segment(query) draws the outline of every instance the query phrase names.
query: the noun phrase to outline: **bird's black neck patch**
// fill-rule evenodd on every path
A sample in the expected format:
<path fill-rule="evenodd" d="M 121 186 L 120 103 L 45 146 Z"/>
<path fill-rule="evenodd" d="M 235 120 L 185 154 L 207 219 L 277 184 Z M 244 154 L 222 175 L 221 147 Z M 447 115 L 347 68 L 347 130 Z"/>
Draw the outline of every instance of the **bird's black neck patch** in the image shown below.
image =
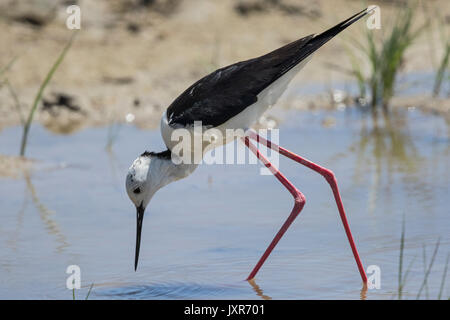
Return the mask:
<path fill-rule="evenodd" d="M 169 149 L 166 150 L 161 152 L 152 152 L 146 151 L 140 155 L 143 157 L 155 157 L 161 159 L 170 160 L 171 158 L 171 150 Z"/>

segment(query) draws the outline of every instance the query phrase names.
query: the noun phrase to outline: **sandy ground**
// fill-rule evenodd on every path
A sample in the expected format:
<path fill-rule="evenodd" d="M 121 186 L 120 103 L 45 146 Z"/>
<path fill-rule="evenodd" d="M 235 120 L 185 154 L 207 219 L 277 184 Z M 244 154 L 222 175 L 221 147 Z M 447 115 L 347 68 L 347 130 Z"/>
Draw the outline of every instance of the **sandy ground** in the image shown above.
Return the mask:
<path fill-rule="evenodd" d="M 249 15 L 240 15 L 235 8 L 244 1 L 173 0 L 177 5 L 164 11 L 150 8 L 123 8 L 123 1 L 95 1 L 81 0 L 82 24 L 71 49 L 44 93 L 47 108 L 42 103 L 34 119 L 52 131 L 67 134 L 85 127 L 125 121 L 126 115 L 141 128 L 152 128 L 159 124 L 160 115 L 176 96 L 196 80 L 219 67 L 263 54 L 300 37 L 313 33 L 318 33 L 357 12 L 364 6 L 357 0 L 317 1 L 287 1 L 301 8 L 300 12 L 290 14 L 273 6 Z M 32 103 L 40 84 L 72 33 L 65 26 L 65 6 L 59 6 L 52 20 L 40 27 L 21 22 L 4 15 L 0 20 L 0 66 L 5 66 L 15 57 L 14 63 L 1 77 L 9 81 L 10 86 L 3 85 L 0 89 L 0 128 L 20 124 L 21 117 L 17 107 L 18 103 L 23 117 Z M 332 84 L 346 79 L 344 74 L 332 68 L 330 63 L 348 69 L 349 59 L 346 50 L 351 37 L 359 37 L 365 29 L 364 22 L 355 25 L 321 49 L 294 81 L 297 86 L 312 82 Z M 404 72 L 433 70 L 436 58 L 442 50 L 438 45 L 430 45 L 430 34 L 424 34 L 408 52 Z M 329 106 L 329 98 L 311 96 L 299 101 L 280 100 L 280 104 L 300 108 Z M 431 101 L 429 97 L 421 97 L 420 102 L 427 108 L 449 114 L 450 107 L 447 100 Z M 372 1 L 382 7 L 382 23 L 389 23 L 396 8 L 387 1 Z M 450 14 L 450 1 L 429 0 L 427 4 Z M 58 98 L 72 96 L 69 107 L 58 107 Z M 425 20 L 425 14 L 421 10 L 414 22 L 420 26 Z M 417 104 L 418 99 L 412 99 L 411 103 Z"/>

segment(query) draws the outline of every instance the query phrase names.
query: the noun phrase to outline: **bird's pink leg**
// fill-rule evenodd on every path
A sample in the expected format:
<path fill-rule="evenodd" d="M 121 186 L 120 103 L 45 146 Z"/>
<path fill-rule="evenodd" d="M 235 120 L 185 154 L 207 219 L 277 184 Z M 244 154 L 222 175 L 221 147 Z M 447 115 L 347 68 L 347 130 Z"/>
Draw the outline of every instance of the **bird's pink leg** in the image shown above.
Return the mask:
<path fill-rule="evenodd" d="M 329 184 L 332 190 L 338 209 L 344 228 L 360 273 L 363 283 L 367 283 L 367 277 L 353 238 L 348 222 L 338 188 L 336 177 L 332 171 L 297 155 L 263 138 L 253 131 L 247 132 L 248 137 L 257 141 L 285 156 L 317 172 L 323 176 Z"/>
<path fill-rule="evenodd" d="M 303 194 L 292 184 L 288 180 L 284 175 L 267 160 L 251 142 L 250 144 L 249 138 L 245 136 L 244 141 L 246 145 L 257 157 L 274 175 L 288 190 L 292 194 L 294 198 L 294 206 L 289 216 L 280 229 L 262 256 L 248 277 L 247 280 L 253 279 L 265 261 L 279 241 L 291 224 L 302 210 L 304 206 L 305 202 L 305 198 Z"/>

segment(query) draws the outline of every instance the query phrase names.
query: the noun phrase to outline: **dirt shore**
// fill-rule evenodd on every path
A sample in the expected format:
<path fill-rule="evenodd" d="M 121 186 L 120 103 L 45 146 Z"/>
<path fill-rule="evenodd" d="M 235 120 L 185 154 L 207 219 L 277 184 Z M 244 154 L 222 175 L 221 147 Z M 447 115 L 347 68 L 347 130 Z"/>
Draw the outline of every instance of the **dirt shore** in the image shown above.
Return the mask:
<path fill-rule="evenodd" d="M 157 126 L 162 112 L 172 100 L 194 81 L 219 67 L 263 54 L 291 41 L 312 33 L 318 33 L 362 9 L 362 3 L 356 0 L 320 1 L 217 1 L 195 0 L 148 1 L 113 0 L 92 1 L 82 0 L 77 2 L 82 11 L 81 29 L 78 33 L 72 47 L 44 93 L 44 98 L 35 119 L 56 133 L 70 133 L 87 126 L 103 125 L 132 118 L 138 127 L 151 128 Z M 10 85 L 3 84 L 0 90 L 0 129 L 19 124 L 31 105 L 40 84 L 72 33 L 65 25 L 67 1 L 62 1 L 52 12 L 52 18 L 31 18 L 11 9 L 12 3 L 4 0 L 1 5 L 0 68 L 16 59 L 0 79 L 7 79 Z M 330 63 L 347 69 L 350 65 L 346 49 L 351 37 L 357 37 L 364 31 L 365 23 L 361 22 L 325 46 L 295 79 L 293 87 L 313 82 L 333 84 L 347 80 L 345 74 L 332 68 Z M 422 35 L 408 52 L 404 72 L 434 70 L 436 57 L 443 50 L 438 45 L 430 46 L 435 35 L 428 33 Z M 429 96 L 421 98 L 424 107 L 449 115 L 450 107 L 447 100 L 430 102 Z M 389 23 L 397 7 L 387 1 L 372 1 L 382 7 L 382 23 Z M 431 7 L 449 13 L 450 2 L 436 0 L 426 2 Z M 414 24 L 421 25 L 426 19 L 425 12 L 419 10 Z M 315 98 L 311 96 L 295 105 L 299 108 L 308 107 Z M 326 98 L 315 102 L 316 107 L 326 106 Z M 285 97 L 280 104 L 292 105 Z"/>

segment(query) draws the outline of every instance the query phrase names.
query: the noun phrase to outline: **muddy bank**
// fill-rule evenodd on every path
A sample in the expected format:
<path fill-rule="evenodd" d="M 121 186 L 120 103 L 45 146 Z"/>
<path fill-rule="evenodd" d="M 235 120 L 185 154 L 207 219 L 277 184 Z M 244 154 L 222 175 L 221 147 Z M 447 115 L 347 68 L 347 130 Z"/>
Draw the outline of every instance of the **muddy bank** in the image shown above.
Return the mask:
<path fill-rule="evenodd" d="M 5 178 L 19 178 L 32 167 L 32 161 L 28 159 L 21 157 L 1 155 L 0 153 L 0 177 Z"/>
<path fill-rule="evenodd" d="M 237 1 L 176 0 L 134 1 L 130 0 L 94 1 L 77 1 L 82 11 L 81 29 L 71 49 L 44 94 L 36 119 L 51 131 L 66 134 L 87 126 L 94 126 L 134 119 L 135 124 L 142 128 L 152 128 L 158 125 L 160 116 L 171 101 L 194 81 L 219 67 L 260 55 L 305 35 L 319 32 L 360 10 L 361 2 L 349 0 L 327 1 Z M 6 66 L 13 58 L 15 63 L 2 75 L 10 83 L 10 90 L 4 83 L 0 91 L 0 128 L 19 124 L 31 104 L 40 84 L 72 32 L 65 27 L 67 1 L 36 1 L 44 5 L 31 8 L 15 7 L 11 1 L 3 1 L 0 44 L 0 66 Z M 297 77 L 291 87 L 298 87 L 312 82 L 332 84 L 350 80 L 343 73 L 330 68 L 330 63 L 349 68 L 349 59 L 345 49 L 350 37 L 359 37 L 364 30 L 365 24 L 361 23 L 352 27 L 344 34 L 322 48 L 312 61 Z M 424 34 L 408 52 L 404 72 L 433 69 L 432 59 L 422 59 L 430 54 L 429 42 Z M 280 102 L 283 107 L 308 108 L 330 107 L 329 99 L 313 96 L 292 100 L 288 92 Z M 434 110 L 448 114 L 448 100 L 443 103 L 425 98 L 423 103 Z M 387 21 L 397 7 L 380 0 L 383 21 Z M 443 8 L 442 12 L 449 12 L 449 1 L 432 1 L 433 5 Z M 420 12 L 415 23 L 420 24 L 426 19 Z M 434 51 L 437 55 L 441 49 L 436 47 Z"/>

